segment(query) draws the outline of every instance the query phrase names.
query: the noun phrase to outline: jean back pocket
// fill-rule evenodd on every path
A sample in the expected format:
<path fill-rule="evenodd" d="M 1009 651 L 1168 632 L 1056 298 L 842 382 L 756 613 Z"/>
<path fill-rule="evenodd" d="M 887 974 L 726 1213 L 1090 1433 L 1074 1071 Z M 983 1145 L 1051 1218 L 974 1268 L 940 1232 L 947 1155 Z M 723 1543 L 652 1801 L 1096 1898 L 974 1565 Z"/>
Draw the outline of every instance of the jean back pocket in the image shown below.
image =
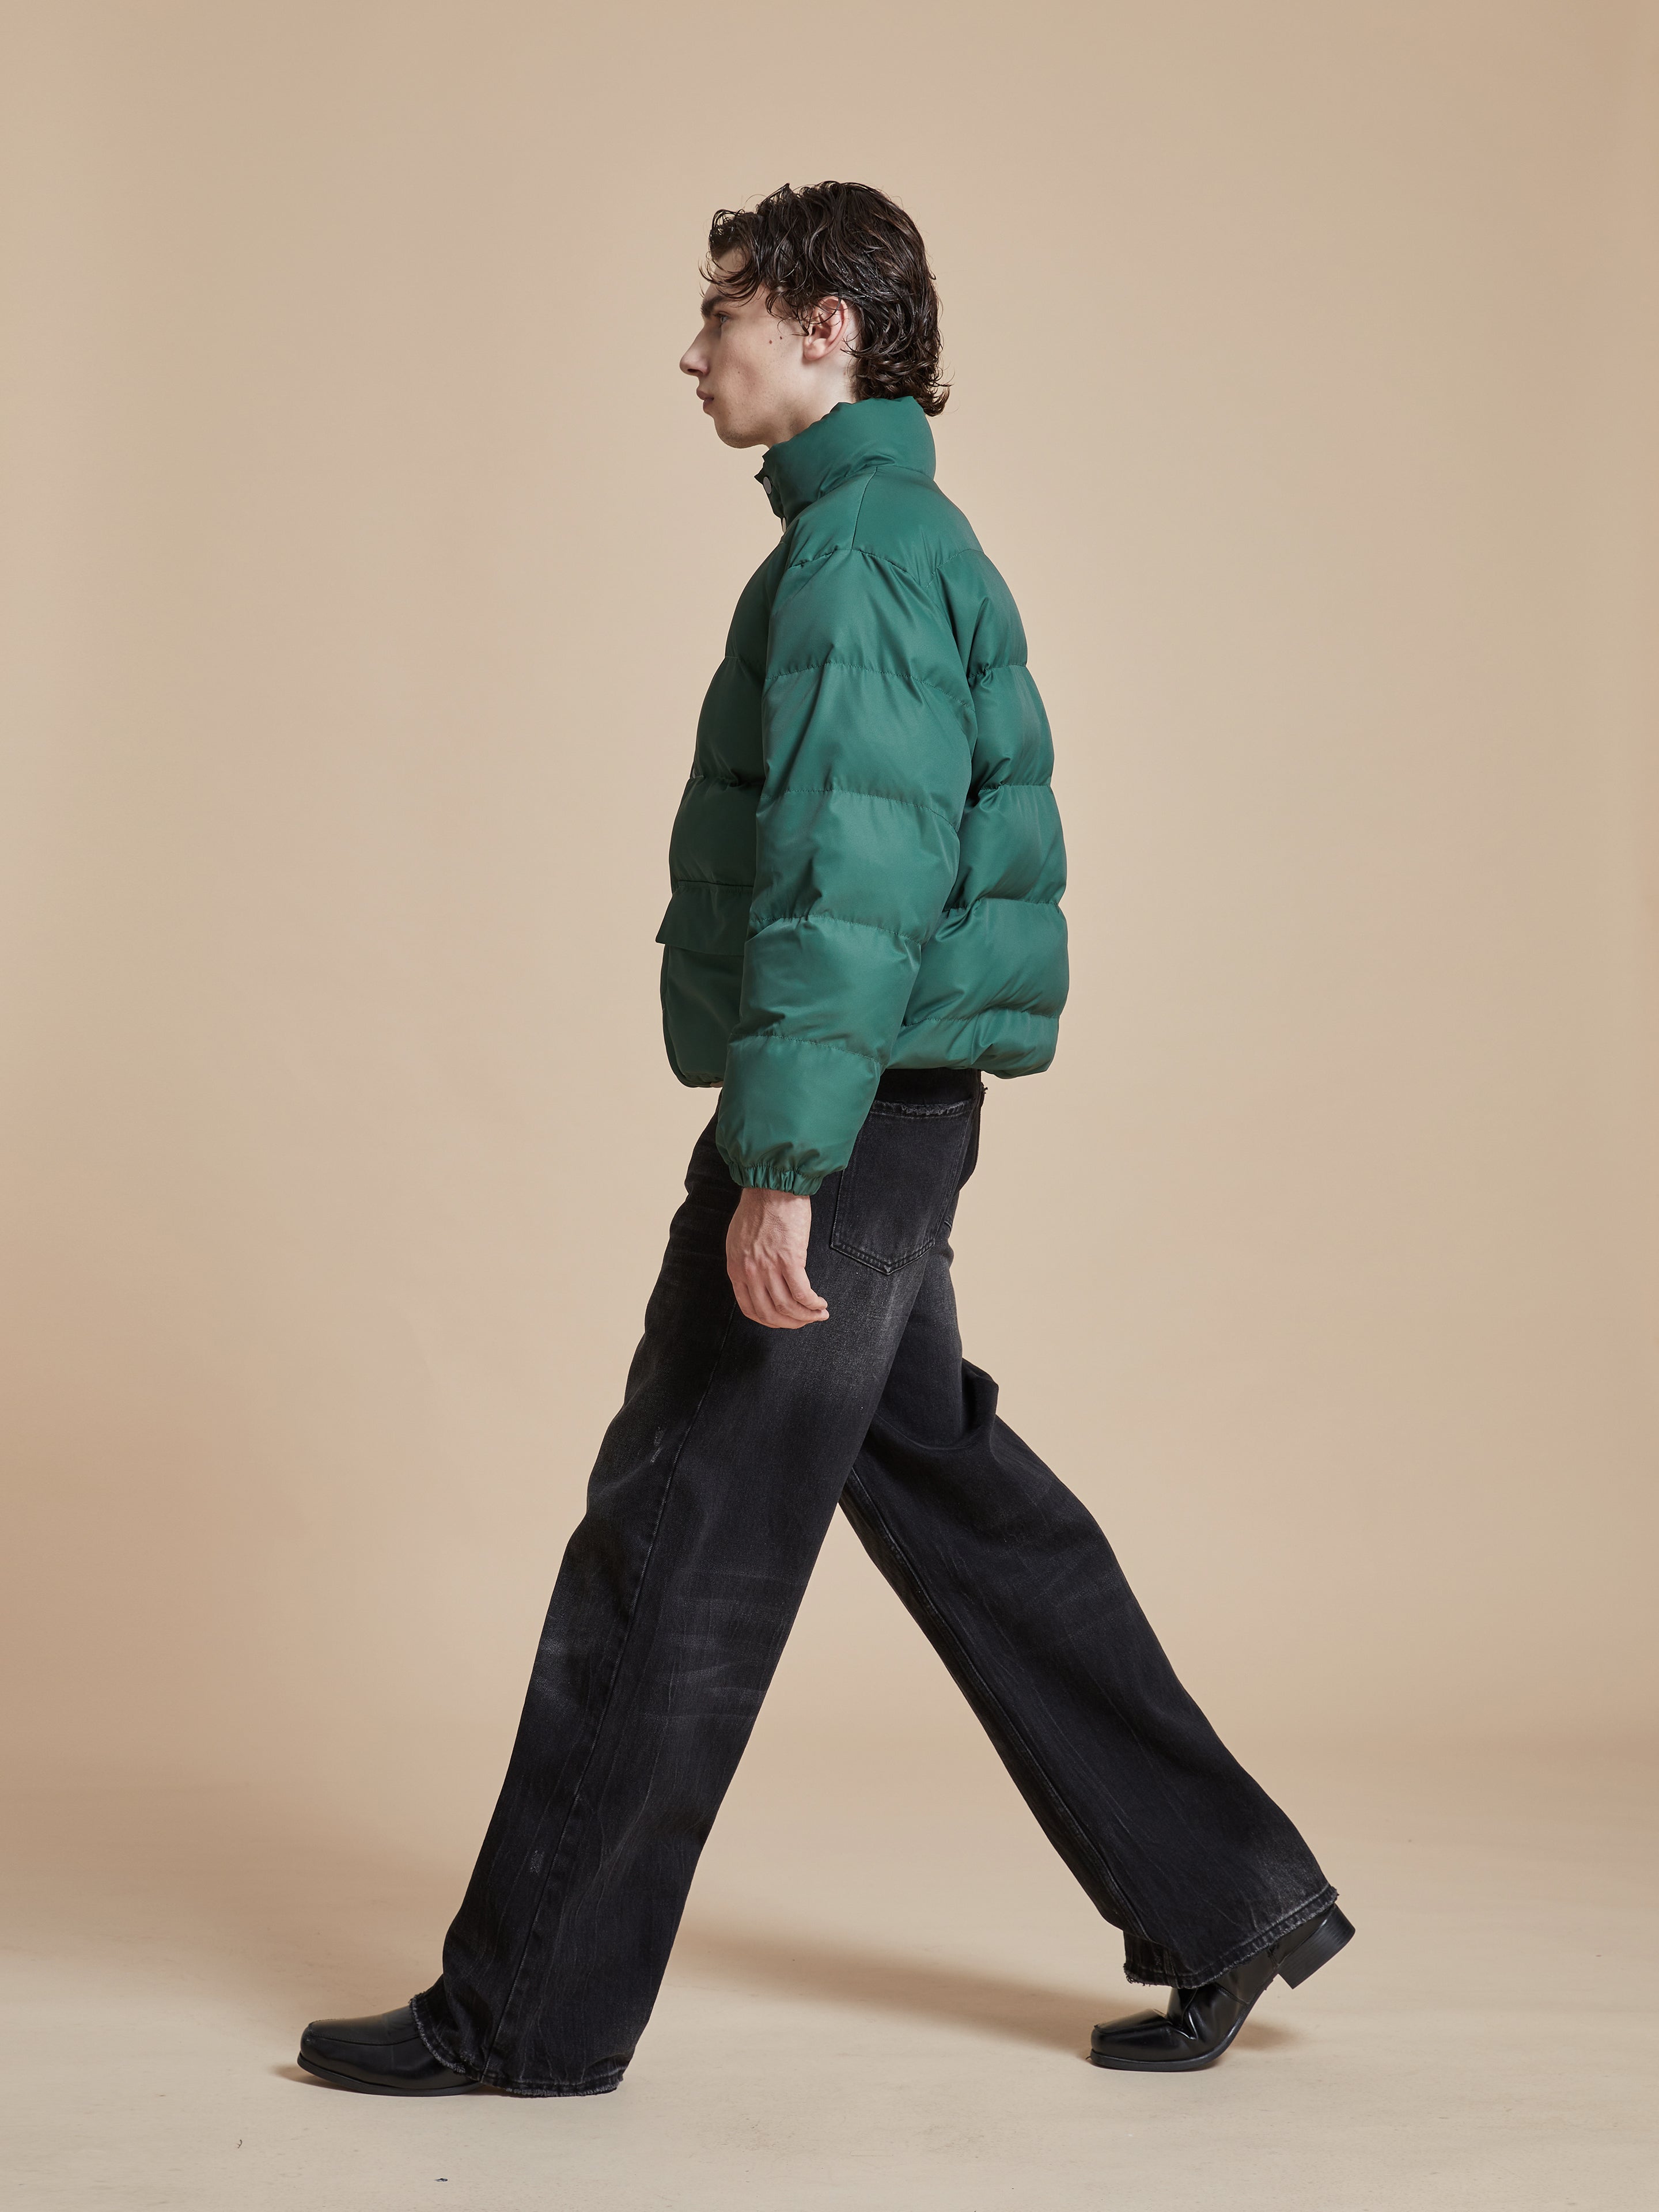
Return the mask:
<path fill-rule="evenodd" d="M 964 1173 L 978 1100 L 936 1105 L 915 1105 L 874 1102 L 855 1142 L 836 1192 L 830 1242 L 834 1249 L 884 1273 L 893 1273 L 929 1252 L 948 1231 Z"/>

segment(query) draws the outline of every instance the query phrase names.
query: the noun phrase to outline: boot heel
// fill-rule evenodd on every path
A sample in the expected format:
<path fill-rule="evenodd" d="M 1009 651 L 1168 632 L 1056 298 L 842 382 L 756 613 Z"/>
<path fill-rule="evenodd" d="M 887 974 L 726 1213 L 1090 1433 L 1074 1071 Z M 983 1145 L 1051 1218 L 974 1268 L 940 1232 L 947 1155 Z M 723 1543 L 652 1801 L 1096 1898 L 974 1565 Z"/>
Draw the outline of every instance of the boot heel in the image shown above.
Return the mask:
<path fill-rule="evenodd" d="M 1357 1932 L 1340 1909 L 1333 1905 L 1315 1924 L 1304 1941 L 1281 1963 L 1278 1970 L 1281 1979 L 1292 1987 L 1298 1986 L 1342 1948 Z"/>

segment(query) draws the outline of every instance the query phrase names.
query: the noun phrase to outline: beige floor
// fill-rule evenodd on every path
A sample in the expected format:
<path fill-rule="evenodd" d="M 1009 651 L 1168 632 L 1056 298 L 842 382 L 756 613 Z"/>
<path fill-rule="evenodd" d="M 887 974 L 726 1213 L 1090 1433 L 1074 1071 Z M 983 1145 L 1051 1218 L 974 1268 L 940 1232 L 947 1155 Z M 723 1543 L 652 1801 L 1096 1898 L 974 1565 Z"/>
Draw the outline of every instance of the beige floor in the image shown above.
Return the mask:
<path fill-rule="evenodd" d="M 836 2206 L 968 2212 L 1027 2206 L 1392 2212 L 1392 2208 L 1649 2208 L 1659 2203 L 1655 2119 L 1654 1802 L 1647 1753 L 1544 1757 L 1272 1756 L 1255 1761 L 1315 1839 L 1362 1932 L 1343 1957 L 1296 1994 L 1276 1986 L 1222 2066 L 1180 2081 L 1105 2075 L 1082 2060 L 1091 2021 L 1139 2002 L 1116 1974 L 1113 1943 L 1048 1854 L 994 1762 L 963 1743 L 802 1744 L 763 1729 L 709 1848 L 659 2008 L 618 2095 L 566 2102 L 471 2097 L 425 2104 L 350 2096 L 312 2082 L 290 2064 L 298 2026 L 313 2014 L 384 2008 L 424 1981 L 466 1860 L 474 1805 L 434 1808 L 424 1852 L 378 1826 L 225 1788 L 39 1790 L 23 1803 L 4 1882 L 13 1918 L 7 2163 L 26 2205 L 503 2212 L 566 2206 L 626 2212 Z"/>

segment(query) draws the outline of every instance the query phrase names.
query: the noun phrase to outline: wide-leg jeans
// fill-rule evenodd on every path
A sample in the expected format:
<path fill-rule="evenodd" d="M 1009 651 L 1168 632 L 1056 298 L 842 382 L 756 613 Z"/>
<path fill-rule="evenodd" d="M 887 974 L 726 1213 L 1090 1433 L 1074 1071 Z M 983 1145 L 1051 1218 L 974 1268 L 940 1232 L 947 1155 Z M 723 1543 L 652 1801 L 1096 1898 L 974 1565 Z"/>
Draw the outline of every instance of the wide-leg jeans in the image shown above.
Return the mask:
<path fill-rule="evenodd" d="M 998 1416 L 996 1383 L 961 1356 L 947 1244 L 958 1191 L 976 1160 L 983 1085 L 978 1076 L 886 1077 L 848 1162 L 813 1198 L 808 1273 L 831 1318 L 795 1332 L 768 1330 L 740 1315 L 726 1276 L 725 1237 L 738 1195 L 707 1128 L 696 1146 L 620 1410 L 607 1431 L 556 1583 L 507 1775 L 434 1985 L 412 2000 L 420 2033 L 442 2062 L 493 2087 L 524 2095 L 589 2094 L 616 2087 L 651 2014 L 701 1850 L 744 1749 L 836 1505 L 951 1670 L 1044 1831 L 1102 1915 L 1123 1931 L 1129 1979 L 1192 1987 L 1212 1979 L 1322 1911 L 1336 1895 L 1292 1824 L 1228 1753 L 1176 1676 L 1091 1515 Z"/>

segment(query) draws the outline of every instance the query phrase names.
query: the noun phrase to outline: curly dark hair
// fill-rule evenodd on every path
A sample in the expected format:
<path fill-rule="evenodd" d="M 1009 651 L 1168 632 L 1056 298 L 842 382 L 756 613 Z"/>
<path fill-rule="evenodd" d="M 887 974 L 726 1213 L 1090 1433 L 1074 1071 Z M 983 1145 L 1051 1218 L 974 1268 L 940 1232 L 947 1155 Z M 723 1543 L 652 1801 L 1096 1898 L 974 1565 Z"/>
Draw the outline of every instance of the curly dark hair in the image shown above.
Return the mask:
<path fill-rule="evenodd" d="M 940 346 L 937 292 L 920 232 L 905 211 L 879 191 L 867 185 L 828 180 L 796 190 L 786 183 L 749 210 L 720 210 L 712 220 L 703 277 L 744 300 L 763 289 L 769 309 L 781 309 L 804 325 L 820 300 L 839 297 L 857 310 L 860 339 L 854 350 L 858 398 L 914 397 L 928 416 L 941 412 L 951 388 L 939 375 Z M 743 257 L 736 274 L 723 274 L 712 264 L 728 253 Z"/>

